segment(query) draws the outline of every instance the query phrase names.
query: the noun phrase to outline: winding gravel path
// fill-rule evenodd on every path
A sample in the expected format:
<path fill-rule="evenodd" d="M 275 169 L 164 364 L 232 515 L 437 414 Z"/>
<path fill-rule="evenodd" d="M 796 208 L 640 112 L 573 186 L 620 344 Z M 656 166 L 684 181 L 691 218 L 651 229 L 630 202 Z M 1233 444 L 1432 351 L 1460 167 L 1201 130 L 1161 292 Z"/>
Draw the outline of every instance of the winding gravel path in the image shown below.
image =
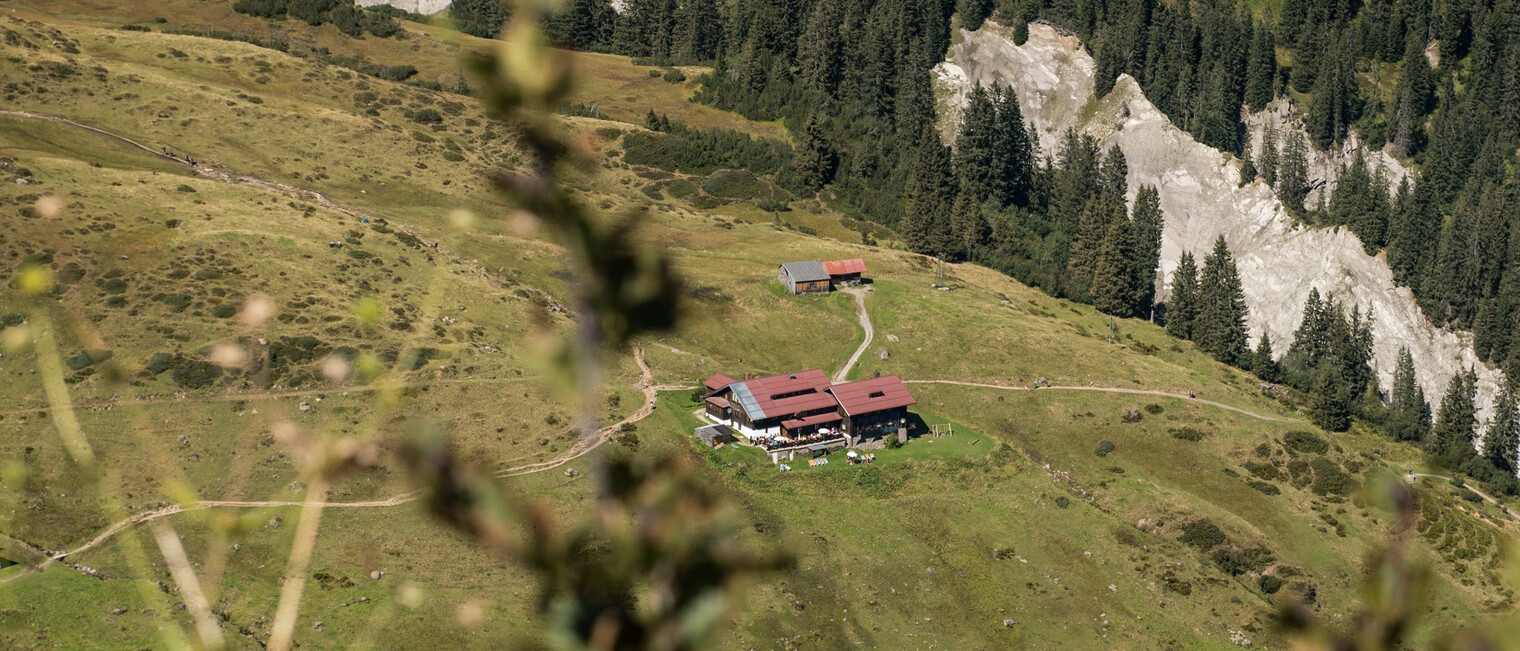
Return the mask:
<path fill-rule="evenodd" d="M 1282 418 L 1265 415 L 1222 403 L 1195 397 L 1191 398 L 1184 394 L 1153 390 L 1112 387 L 1066 386 L 1044 386 L 1037 391 L 1083 391 L 1161 396 L 1166 397 L 1184 399 L 1241 414 L 1264 421 L 1283 423 L 1303 423 L 1298 419 Z M 941 384 L 1014 391 L 1035 391 L 1035 389 L 1028 387 L 950 380 L 904 380 L 904 384 Z"/>
<path fill-rule="evenodd" d="M 834 375 L 831 382 L 837 384 L 846 382 L 849 371 L 855 366 L 873 340 L 874 336 L 874 329 L 865 305 L 865 296 L 869 290 L 863 287 L 853 287 L 839 290 L 845 293 L 851 294 L 855 303 L 857 319 L 864 332 L 864 339 L 848 360 Z"/>

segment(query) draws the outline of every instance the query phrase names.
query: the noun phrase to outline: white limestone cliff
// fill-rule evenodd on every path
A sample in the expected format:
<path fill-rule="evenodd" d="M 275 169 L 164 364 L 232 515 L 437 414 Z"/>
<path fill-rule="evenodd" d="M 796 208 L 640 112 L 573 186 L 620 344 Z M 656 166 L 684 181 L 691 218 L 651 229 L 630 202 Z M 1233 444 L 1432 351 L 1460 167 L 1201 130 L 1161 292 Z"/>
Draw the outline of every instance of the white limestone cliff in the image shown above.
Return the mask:
<path fill-rule="evenodd" d="M 1134 79 L 1124 74 L 1106 98 L 1093 98 L 1094 61 L 1076 37 L 1063 36 L 1047 25 L 1031 24 L 1026 44 L 1015 46 L 1009 30 L 990 24 L 975 32 L 962 31 L 936 71 L 944 115 L 943 132 L 953 134 L 972 84 L 1009 86 L 1016 90 L 1025 119 L 1032 125 L 1043 156 L 1054 156 L 1061 134 L 1073 127 L 1125 152 L 1131 201 L 1140 184 L 1157 186 L 1165 218 L 1158 294 L 1165 298 L 1180 254 L 1191 250 L 1201 263 L 1217 237 L 1223 235 L 1237 258 L 1248 308 L 1252 343 L 1265 330 L 1281 355 L 1302 318 L 1303 304 L 1311 287 L 1373 314 L 1374 358 L 1382 388 L 1389 389 L 1399 347 L 1409 347 L 1426 397 L 1437 404 L 1450 377 L 1463 368 L 1477 367 L 1479 379 L 1478 411 L 1485 419 L 1497 388 L 1498 372 L 1483 367 L 1472 350 L 1470 335 L 1436 328 L 1421 314 L 1409 289 L 1396 286 L 1383 256 L 1367 256 L 1359 240 L 1347 230 L 1310 228 L 1295 223 L 1268 186 L 1258 180 L 1240 187 L 1240 160 L 1198 142 L 1170 122 L 1145 96 Z M 1257 145 L 1265 123 L 1296 129 L 1285 104 L 1277 103 L 1247 120 Z M 1394 183 L 1406 172 L 1397 161 L 1378 152 L 1364 152 L 1373 168 L 1381 164 Z M 1332 183 L 1337 159 L 1315 154 L 1310 178 Z M 1359 146 L 1353 139 L 1338 154 L 1347 155 Z"/>

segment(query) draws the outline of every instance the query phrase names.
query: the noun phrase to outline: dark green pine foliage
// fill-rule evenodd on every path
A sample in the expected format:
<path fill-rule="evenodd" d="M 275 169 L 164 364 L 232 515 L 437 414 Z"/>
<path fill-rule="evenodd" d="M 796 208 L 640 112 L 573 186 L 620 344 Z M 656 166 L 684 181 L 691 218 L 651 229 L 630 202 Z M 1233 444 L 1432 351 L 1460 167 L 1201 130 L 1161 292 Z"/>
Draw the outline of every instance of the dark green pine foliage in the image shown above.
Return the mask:
<path fill-rule="evenodd" d="M 1444 395 L 1426 448 L 1451 467 L 1456 467 L 1477 454 L 1474 448 L 1477 425 L 1475 408 L 1476 378 L 1475 372 L 1470 369 L 1452 376 Z"/>
<path fill-rule="evenodd" d="M 978 30 L 993 11 L 993 0 L 960 0 L 957 4 L 961 27 L 973 31 Z"/>
<path fill-rule="evenodd" d="M 952 213 L 951 228 L 955 237 L 955 247 L 948 257 L 955 260 L 970 260 L 991 234 L 980 204 L 973 195 L 963 187 L 961 191 L 956 197 Z"/>
<path fill-rule="evenodd" d="M 583 50 L 603 51 L 611 47 L 616 14 L 607 0 L 570 0 L 562 10 L 548 17 L 546 21 L 546 30 L 552 42 L 559 46 Z"/>
<path fill-rule="evenodd" d="M 1179 258 L 1178 267 L 1173 273 L 1171 293 L 1166 303 L 1166 319 L 1165 328 L 1171 336 L 1181 339 L 1192 339 L 1194 322 L 1198 311 L 1199 289 L 1199 279 L 1195 259 L 1191 252 L 1183 252 Z"/>
<path fill-rule="evenodd" d="M 1250 139 L 1246 138 L 1242 142 L 1240 157 L 1242 163 L 1238 185 L 1243 186 L 1251 182 L 1258 176 L 1251 152 Z"/>
<path fill-rule="evenodd" d="M 1277 65 L 1274 40 L 1271 30 L 1258 23 L 1253 26 L 1253 35 L 1247 63 L 1244 92 L 1244 101 L 1251 111 L 1261 111 L 1273 98 L 1277 72 Z"/>
<path fill-rule="evenodd" d="M 902 218 L 901 233 L 909 249 L 919 253 L 943 257 L 951 256 L 958 249 L 951 225 L 951 213 L 956 192 L 951 169 L 951 157 L 949 148 L 943 145 L 937 132 L 931 127 L 926 127 L 922 133 L 908 185 L 908 202 L 906 214 Z"/>
<path fill-rule="evenodd" d="M 1491 418 L 1484 435 L 1482 457 L 1500 471 L 1511 476 L 1520 471 L 1520 459 L 1516 459 L 1520 452 L 1520 406 L 1514 385 L 1505 381 L 1502 387 Z"/>
<path fill-rule="evenodd" d="M 1403 157 L 1411 156 L 1421 148 L 1424 142 L 1423 121 L 1430 110 L 1434 96 L 1428 61 L 1425 55 L 1425 42 L 1422 34 L 1410 33 L 1400 68 L 1399 82 L 1395 90 L 1395 105 L 1389 143 L 1393 155 Z"/>
<path fill-rule="evenodd" d="M 1131 212 L 1131 221 L 1133 225 L 1135 249 L 1132 254 L 1135 292 L 1133 302 L 1135 316 L 1150 319 L 1155 301 L 1156 279 L 1159 267 L 1164 221 L 1164 216 L 1160 206 L 1159 193 L 1155 186 L 1142 185 L 1137 192 L 1134 205 Z"/>
<path fill-rule="evenodd" d="M 1276 130 L 1271 124 L 1267 124 L 1264 129 L 1261 150 L 1257 166 L 1258 172 L 1269 187 L 1276 188 L 1278 179 L 1278 163 L 1280 154 Z"/>
<path fill-rule="evenodd" d="M 1327 365 L 1321 370 L 1313 387 L 1310 403 L 1310 413 L 1312 421 L 1320 428 L 1333 432 L 1343 432 L 1350 428 L 1351 416 L 1350 404 L 1351 399 L 1338 367 L 1334 365 Z"/>
<path fill-rule="evenodd" d="M 1295 214 L 1301 214 L 1305 208 L 1304 203 L 1308 193 L 1307 147 L 1301 136 L 1290 132 L 1286 138 L 1278 171 L 1278 196 L 1286 207 Z"/>
<path fill-rule="evenodd" d="M 1251 364 L 1251 370 L 1256 376 L 1265 382 L 1272 383 L 1278 382 L 1280 378 L 1279 366 L 1275 358 L 1270 337 L 1264 330 L 1253 354 Z"/>
<path fill-rule="evenodd" d="M 1356 58 L 1348 45 L 1342 45 L 1341 40 L 1332 38 L 1329 55 L 1321 58 L 1313 89 L 1313 97 L 1305 124 L 1306 130 L 1316 146 L 1323 149 L 1339 143 L 1348 135 L 1351 125 L 1360 115 L 1361 103 L 1353 67 Z"/>
<path fill-rule="evenodd" d="M 1387 180 L 1381 173 L 1374 175 L 1369 171 L 1359 151 L 1347 166 L 1343 167 L 1338 177 L 1329 205 L 1330 224 L 1349 226 L 1360 238 L 1367 253 L 1373 255 L 1384 246 L 1388 225 L 1388 210 Z"/>
<path fill-rule="evenodd" d="M 1134 234 L 1133 226 L 1129 220 L 1121 218 L 1109 223 L 1104 237 L 1096 252 L 1092 285 L 1090 290 L 1093 306 L 1106 314 L 1118 317 L 1133 317 L 1136 278 L 1130 253 L 1133 248 Z"/>
<path fill-rule="evenodd" d="M 1036 169 L 1032 145 L 1015 92 L 1010 88 L 997 88 L 994 94 L 996 121 L 996 141 L 994 162 L 997 166 L 997 196 L 1003 205 L 1027 207 Z"/>
<path fill-rule="evenodd" d="M 1425 440 L 1430 430 L 1430 407 L 1426 400 L 1423 390 L 1416 381 L 1416 373 L 1411 354 L 1407 347 L 1401 347 L 1397 360 L 1394 376 L 1387 422 L 1387 433 L 1396 441 L 1416 442 Z"/>
<path fill-rule="evenodd" d="M 1217 239 L 1212 253 L 1206 257 L 1199 284 L 1198 312 L 1192 329 L 1193 340 L 1218 361 L 1233 365 L 1248 363 L 1246 324 L 1247 311 L 1242 288 L 1235 261 L 1222 235 Z"/>
<path fill-rule="evenodd" d="M 969 194 L 970 201 L 977 204 L 997 195 L 1002 181 L 1000 177 L 999 151 L 1000 137 L 995 106 L 991 95 L 978 84 L 973 89 L 969 95 L 955 143 L 954 168 L 961 182 L 962 191 Z"/>
<path fill-rule="evenodd" d="M 837 164 L 837 158 L 832 148 L 823 135 L 819 117 L 816 113 L 809 121 L 797 143 L 794 165 L 804 186 L 815 193 L 833 180 Z"/>
<path fill-rule="evenodd" d="M 722 38 L 722 17 L 720 13 L 718 0 L 684 0 L 677 8 L 674 16 L 675 42 L 673 58 L 679 61 L 690 63 L 698 63 L 712 61 L 719 54 Z"/>
<path fill-rule="evenodd" d="M 509 15 L 508 9 L 502 0 L 454 0 L 449 7 L 449 12 L 456 25 L 461 31 L 482 38 L 493 38 L 497 36 Z"/>

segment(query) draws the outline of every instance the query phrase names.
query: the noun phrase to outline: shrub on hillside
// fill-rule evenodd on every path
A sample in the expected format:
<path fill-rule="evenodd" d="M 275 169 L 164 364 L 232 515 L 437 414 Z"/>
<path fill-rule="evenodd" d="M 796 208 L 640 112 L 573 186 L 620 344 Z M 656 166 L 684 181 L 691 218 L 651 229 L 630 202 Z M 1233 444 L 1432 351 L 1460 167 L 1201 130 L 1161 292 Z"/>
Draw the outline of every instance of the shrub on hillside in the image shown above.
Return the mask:
<path fill-rule="evenodd" d="M 408 118 L 416 122 L 423 124 L 437 124 L 443 121 L 442 115 L 437 110 L 430 108 L 424 108 L 407 114 Z"/>
<path fill-rule="evenodd" d="M 1258 581 L 1258 586 L 1262 592 L 1269 595 L 1277 593 L 1283 585 L 1282 579 L 1272 575 L 1262 575 Z"/>
<path fill-rule="evenodd" d="M 686 75 L 678 69 L 672 68 L 664 73 L 663 77 L 666 82 L 673 83 L 681 83 L 686 81 L 687 79 Z"/>
<path fill-rule="evenodd" d="M 1168 430 L 1172 437 L 1177 439 L 1192 442 L 1196 442 L 1200 441 L 1205 437 L 1205 433 L 1199 430 L 1189 427 L 1184 427 L 1180 428 L 1172 428 Z"/>
<path fill-rule="evenodd" d="M 1116 447 L 1111 441 L 1103 440 L 1098 443 L 1095 454 L 1100 457 L 1105 457 L 1116 449 Z"/>
<path fill-rule="evenodd" d="M 1268 496 L 1275 496 L 1281 494 L 1281 490 L 1274 484 L 1259 480 L 1249 479 L 1245 483 L 1249 486 Z"/>
<path fill-rule="evenodd" d="M 1225 542 L 1228 538 L 1215 524 L 1206 519 L 1198 519 L 1183 525 L 1182 530 L 1181 542 L 1200 551 L 1205 552 Z"/>
<path fill-rule="evenodd" d="M 222 370 L 216 365 L 203 361 L 192 361 L 175 368 L 171 376 L 176 385 L 189 389 L 200 389 L 214 384 L 222 375 Z"/>
<path fill-rule="evenodd" d="M 1313 460 L 1310 465 L 1314 473 L 1314 480 L 1310 487 L 1313 492 L 1319 495 L 1336 495 L 1345 496 L 1350 494 L 1356 487 L 1357 482 L 1340 468 L 1335 462 L 1325 457 L 1320 457 Z"/>
<path fill-rule="evenodd" d="M 1290 431 L 1285 435 L 1284 442 L 1285 447 L 1291 451 L 1312 454 L 1324 454 L 1330 448 L 1325 440 L 1307 431 Z"/>

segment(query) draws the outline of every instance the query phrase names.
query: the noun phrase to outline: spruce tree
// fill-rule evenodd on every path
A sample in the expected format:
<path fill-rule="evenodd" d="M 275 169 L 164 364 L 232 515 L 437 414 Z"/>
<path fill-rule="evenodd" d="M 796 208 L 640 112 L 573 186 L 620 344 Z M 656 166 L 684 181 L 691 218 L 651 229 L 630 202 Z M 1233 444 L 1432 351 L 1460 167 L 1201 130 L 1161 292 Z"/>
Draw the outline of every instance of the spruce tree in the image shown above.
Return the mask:
<path fill-rule="evenodd" d="M 1430 71 L 1424 50 L 1424 34 L 1411 33 L 1405 51 L 1400 71 L 1399 83 L 1395 90 L 1395 107 L 1390 144 L 1394 155 L 1404 157 L 1413 155 L 1421 143 L 1422 125 L 1424 117 L 1428 114 L 1433 96 L 1433 85 L 1429 80 Z"/>
<path fill-rule="evenodd" d="M 833 179 L 837 163 L 836 155 L 822 133 L 819 114 L 815 113 L 810 118 L 797 143 L 794 164 L 803 183 L 808 189 L 816 193 Z"/>
<path fill-rule="evenodd" d="M 449 12 L 460 31 L 482 38 L 495 38 L 508 18 L 508 9 L 502 0 L 454 0 L 449 7 Z"/>
<path fill-rule="evenodd" d="M 1191 252 L 1183 252 L 1180 257 L 1177 268 L 1173 273 L 1171 292 L 1166 304 L 1166 330 L 1171 336 L 1181 339 L 1192 339 L 1194 322 L 1198 311 L 1199 289 L 1199 279 L 1195 259 Z"/>
<path fill-rule="evenodd" d="M 996 150 L 995 162 L 998 166 L 998 198 L 1003 205 L 1028 206 L 1035 168 L 1035 160 L 1030 139 L 1015 92 L 1012 88 L 1000 88 L 995 91 L 996 125 Z"/>
<path fill-rule="evenodd" d="M 1484 437 L 1482 456 L 1500 471 L 1512 476 L 1520 471 L 1520 428 L 1520 400 L 1517 400 L 1516 388 L 1506 381 L 1501 387 L 1498 399 Z"/>
<path fill-rule="evenodd" d="M 1277 71 L 1275 44 L 1270 29 L 1259 23 L 1255 23 L 1247 65 L 1244 93 L 1244 99 L 1250 111 L 1261 111 L 1273 99 L 1274 81 Z"/>
<path fill-rule="evenodd" d="M 1250 183 L 1257 177 L 1257 173 L 1252 156 L 1250 144 L 1250 138 L 1245 138 L 1242 144 L 1242 149 L 1240 157 L 1242 162 L 1241 170 L 1238 185 L 1243 186 Z"/>
<path fill-rule="evenodd" d="M 1094 307 L 1103 313 L 1122 318 L 1132 316 L 1134 294 L 1132 266 L 1128 250 L 1127 241 L 1133 238 L 1130 221 L 1121 219 L 1110 223 L 1096 254 L 1093 278 L 1090 291 Z"/>
<path fill-rule="evenodd" d="M 1150 318 L 1155 300 L 1156 277 L 1158 272 L 1164 224 L 1164 217 L 1159 202 L 1159 193 L 1155 186 L 1143 185 L 1138 189 L 1130 220 L 1133 225 L 1135 250 L 1131 255 L 1133 262 L 1135 295 L 1133 301 L 1135 317 Z"/>
<path fill-rule="evenodd" d="M 1108 150 L 1100 166 L 1099 193 L 1107 196 L 1109 201 L 1123 202 L 1127 192 L 1127 175 L 1128 171 L 1127 160 L 1121 148 L 1116 145 Z"/>
<path fill-rule="evenodd" d="M 1264 330 L 1260 337 L 1252 358 L 1251 367 L 1256 376 L 1265 382 L 1276 383 L 1280 378 L 1277 363 L 1275 359 L 1269 334 Z"/>
<path fill-rule="evenodd" d="M 957 4 L 962 28 L 967 30 L 974 31 L 980 28 L 992 11 L 993 7 L 993 0 L 960 0 Z"/>
<path fill-rule="evenodd" d="M 1350 427 L 1350 406 L 1351 399 L 1337 367 L 1333 365 L 1326 365 L 1321 371 L 1314 385 L 1311 398 L 1310 409 L 1311 420 L 1322 429 L 1333 432 L 1344 432 Z"/>
<path fill-rule="evenodd" d="M 926 126 L 921 135 L 907 189 L 907 212 L 903 219 L 902 234 L 909 249 L 919 253 L 945 257 L 954 252 L 957 247 L 951 224 L 951 212 L 956 192 L 951 173 L 951 156 L 948 148 L 944 146 L 933 126 Z"/>
<path fill-rule="evenodd" d="M 994 195 L 999 185 L 998 143 L 999 137 L 996 112 L 992 96 L 978 83 L 970 93 L 963 113 L 954 153 L 954 169 L 962 184 L 962 191 L 969 193 L 972 201 L 977 204 Z"/>
<path fill-rule="evenodd" d="M 1247 314 L 1243 291 L 1235 262 L 1222 235 L 1217 240 L 1212 253 L 1206 257 L 1199 284 L 1199 307 L 1192 335 L 1199 346 L 1220 362 L 1233 365 L 1244 364 L 1248 348 L 1245 323 Z"/>
<path fill-rule="evenodd" d="M 1416 380 L 1416 374 L 1411 355 L 1407 347 L 1401 347 L 1396 364 L 1389 408 L 1388 433 L 1393 440 L 1411 442 L 1424 440 L 1429 432 L 1429 408 L 1423 393 Z"/>
<path fill-rule="evenodd" d="M 1304 202 L 1308 193 L 1307 158 L 1306 145 L 1302 137 L 1294 133 L 1288 133 L 1278 172 L 1278 196 L 1286 207 L 1295 214 L 1303 213 L 1305 207 Z"/>
<path fill-rule="evenodd" d="M 956 249 L 954 257 L 960 260 L 973 260 L 976 253 L 987 240 L 989 236 L 989 228 L 981 207 L 972 194 L 963 189 L 956 198 L 953 210 L 952 227 L 956 237 Z"/>
<path fill-rule="evenodd" d="M 1259 173 L 1269 187 L 1276 187 L 1278 179 L 1278 169 L 1279 153 L 1276 129 L 1271 124 L 1267 124 L 1264 129 L 1260 159 L 1257 167 Z"/>
<path fill-rule="evenodd" d="M 1472 371 L 1458 373 L 1451 378 L 1440 405 L 1428 446 L 1429 451 L 1455 467 L 1476 454 L 1473 445 L 1476 434 L 1475 395 L 1475 376 Z"/>

